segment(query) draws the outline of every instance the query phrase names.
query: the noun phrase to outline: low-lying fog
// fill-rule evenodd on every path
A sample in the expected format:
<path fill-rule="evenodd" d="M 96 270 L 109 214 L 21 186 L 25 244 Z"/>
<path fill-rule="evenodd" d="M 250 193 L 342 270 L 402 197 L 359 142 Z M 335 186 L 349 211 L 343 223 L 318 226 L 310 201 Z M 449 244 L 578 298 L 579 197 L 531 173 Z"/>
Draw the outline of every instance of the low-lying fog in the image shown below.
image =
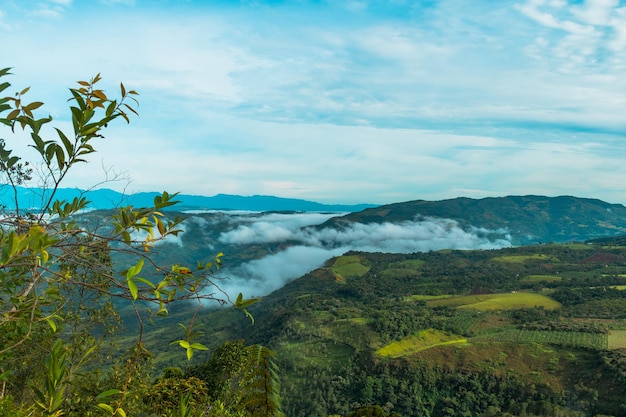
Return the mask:
<path fill-rule="evenodd" d="M 219 235 L 218 244 L 240 246 L 254 244 L 272 244 L 284 242 L 289 244 L 285 249 L 235 267 L 224 268 L 218 275 L 224 279 L 219 285 L 231 298 L 242 292 L 245 297 L 262 296 L 282 287 L 287 283 L 323 265 L 326 260 L 351 250 L 355 251 L 401 253 L 409 253 L 443 249 L 494 249 L 511 246 L 510 238 L 504 230 L 493 231 L 479 228 L 462 229 L 456 221 L 447 219 L 429 218 L 406 222 L 374 224 L 348 223 L 341 228 L 317 227 L 332 217 L 341 216 L 343 213 L 274 213 L 222 212 L 220 217 L 228 216 L 229 229 Z M 190 229 L 192 225 L 201 229 L 212 227 L 212 222 L 198 213 L 189 213 L 185 229 Z"/>

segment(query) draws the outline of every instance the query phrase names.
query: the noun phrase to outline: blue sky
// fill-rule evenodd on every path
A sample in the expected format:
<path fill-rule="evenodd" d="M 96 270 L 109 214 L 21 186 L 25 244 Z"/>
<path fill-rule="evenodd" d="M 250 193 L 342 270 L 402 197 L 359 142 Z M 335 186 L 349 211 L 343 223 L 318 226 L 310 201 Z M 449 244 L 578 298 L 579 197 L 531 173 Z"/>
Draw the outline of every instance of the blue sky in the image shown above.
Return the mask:
<path fill-rule="evenodd" d="M 122 180 L 105 183 L 106 187 L 130 192 L 167 190 L 193 194 L 264 194 L 334 203 L 388 203 L 411 200 L 537 194 L 599 198 L 612 203 L 626 203 L 626 2 L 614 0 L 585 0 L 298 1 L 1 0 L 0 5 L 0 67 L 12 66 L 14 91 L 31 85 L 30 99 L 43 101 L 59 127 L 69 127 L 66 97 L 74 82 L 102 73 L 105 90 L 112 93 L 120 82 L 140 92 L 139 119 L 111 126 L 90 163 L 77 169 L 64 185 L 85 188 L 120 174 Z"/>

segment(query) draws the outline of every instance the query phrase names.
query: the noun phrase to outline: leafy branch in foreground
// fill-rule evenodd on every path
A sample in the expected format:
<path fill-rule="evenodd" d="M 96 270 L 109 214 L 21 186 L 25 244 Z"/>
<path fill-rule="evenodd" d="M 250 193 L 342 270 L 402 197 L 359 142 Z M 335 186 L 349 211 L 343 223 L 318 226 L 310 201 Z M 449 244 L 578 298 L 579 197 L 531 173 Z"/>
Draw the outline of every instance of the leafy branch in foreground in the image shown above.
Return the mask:
<path fill-rule="evenodd" d="M 0 203 L 0 398 L 12 394 L 26 403 L 31 400 L 40 416 L 63 415 L 62 405 L 68 396 L 65 387 L 72 375 L 69 369 L 83 360 L 98 344 L 93 332 L 104 334 L 115 327 L 104 327 L 105 321 L 116 317 L 118 308 L 131 307 L 140 323 L 137 344 L 139 350 L 143 333 L 142 308 L 154 304 L 157 315 L 167 316 L 171 303 L 194 299 L 200 308 L 204 300 L 224 301 L 214 295 L 221 290 L 211 279 L 213 272 L 221 265 L 221 253 L 213 261 L 200 263 L 193 268 L 182 265 L 159 265 L 153 256 L 152 249 L 156 243 L 181 232 L 181 218 L 168 219 L 162 211 L 176 204 L 176 194 L 163 193 L 154 198 L 153 207 L 139 208 L 129 206 L 116 209 L 108 224 L 95 226 L 81 219 L 80 213 L 89 207 L 89 202 L 83 197 L 68 201 L 56 200 L 57 191 L 69 173 L 96 151 L 96 142 L 104 139 L 103 131 L 118 118 L 130 123 L 130 115 L 137 115 L 138 93 L 120 84 L 118 97 L 113 98 L 100 87 L 102 77 L 98 74 L 87 81 L 79 81 L 77 88 L 70 88 L 71 133 L 50 125 L 52 116 L 37 116 L 44 102 L 25 100 L 30 88 L 25 88 L 14 94 L 0 98 L 0 124 L 7 128 L 13 139 L 0 138 L 0 174 L 4 199 Z M 121 406 L 132 378 L 128 376 L 123 388 L 110 386 L 97 397 L 98 401 L 116 397 L 116 405 L 98 404 L 100 411 L 124 417 L 125 412 Z M 20 207 L 18 186 L 31 186 L 35 176 L 38 188 L 43 188 L 40 208 Z M 13 145 L 20 130 L 28 134 L 29 146 L 34 152 L 34 161 L 16 153 Z M 178 342 L 190 360 L 194 350 L 207 349 L 201 344 L 190 340 L 193 334 L 193 320 L 186 328 L 187 339 Z M 131 266 L 125 269 L 116 265 L 113 254 Z M 0 69 L 0 81 L 10 74 L 10 68 Z M 11 86 L 9 82 L 0 82 L 0 94 Z M 27 394 L 25 380 L 34 387 L 34 394 Z M 238 298 L 236 305 L 245 311 L 246 302 Z M 129 366 L 140 358 L 139 353 L 129 360 Z M 35 383 L 44 380 L 43 387 Z"/>

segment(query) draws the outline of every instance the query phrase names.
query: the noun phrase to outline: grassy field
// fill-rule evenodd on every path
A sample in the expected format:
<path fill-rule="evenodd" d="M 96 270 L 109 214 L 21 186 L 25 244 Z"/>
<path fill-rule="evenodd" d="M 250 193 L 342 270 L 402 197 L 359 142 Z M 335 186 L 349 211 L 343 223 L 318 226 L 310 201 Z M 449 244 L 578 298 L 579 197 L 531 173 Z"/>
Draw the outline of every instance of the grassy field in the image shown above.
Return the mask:
<path fill-rule="evenodd" d="M 348 279 L 360 277 L 366 274 L 371 268 L 361 263 L 361 258 L 356 255 L 351 255 L 349 256 L 341 256 L 336 259 L 331 268 L 338 282 L 342 282 Z"/>
<path fill-rule="evenodd" d="M 320 339 L 313 339 L 313 340 L 296 343 L 285 343 L 280 346 L 280 352 L 284 359 L 291 359 L 302 366 L 310 366 L 339 367 L 345 364 L 354 353 L 354 349 L 348 345 L 331 341 Z"/>
<path fill-rule="evenodd" d="M 525 292 L 513 292 L 509 293 L 485 294 L 461 296 L 454 296 L 442 298 L 430 299 L 426 300 L 428 305 L 432 307 L 439 306 L 456 306 L 460 308 L 472 309 L 482 311 L 511 310 L 526 308 L 542 307 L 547 310 L 552 310 L 560 308 L 561 304 L 551 298 L 541 294 Z"/>
<path fill-rule="evenodd" d="M 562 280 L 562 276 L 552 275 L 528 275 L 523 277 L 520 281 L 524 283 L 528 283 L 549 282 L 557 282 Z"/>
<path fill-rule="evenodd" d="M 397 358 L 410 355 L 436 346 L 450 345 L 455 344 L 467 343 L 467 339 L 458 335 L 433 329 L 427 329 L 419 332 L 402 340 L 387 345 L 376 351 L 377 355 L 388 358 Z"/>
<path fill-rule="evenodd" d="M 626 348 L 626 330 L 611 330 L 608 339 L 608 349 L 619 349 Z"/>
<path fill-rule="evenodd" d="M 511 263 L 523 263 L 530 260 L 533 261 L 553 261 L 557 262 L 559 260 L 555 257 L 550 255 L 544 254 L 533 254 L 531 255 L 507 255 L 495 257 L 491 259 L 493 261 Z"/>

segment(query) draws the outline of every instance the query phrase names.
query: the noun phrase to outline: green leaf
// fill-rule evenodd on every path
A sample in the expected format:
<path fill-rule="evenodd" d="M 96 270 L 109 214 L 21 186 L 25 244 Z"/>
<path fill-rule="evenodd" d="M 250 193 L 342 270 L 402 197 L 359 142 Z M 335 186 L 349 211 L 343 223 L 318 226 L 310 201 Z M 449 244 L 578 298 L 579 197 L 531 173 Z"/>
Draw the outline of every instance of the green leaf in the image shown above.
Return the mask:
<path fill-rule="evenodd" d="M 63 170 L 65 167 L 65 154 L 63 150 L 60 146 L 55 146 L 55 152 L 58 166 L 59 170 Z"/>
<path fill-rule="evenodd" d="M 102 403 L 98 403 L 100 404 L 97 404 L 97 407 L 111 415 L 115 412 L 114 411 L 113 407 L 107 404 Z"/>
<path fill-rule="evenodd" d="M 105 113 L 107 117 L 111 117 L 117 106 L 117 102 L 114 100 L 112 101 L 111 101 L 109 105 L 108 105 Z"/>
<path fill-rule="evenodd" d="M 129 279 L 127 283 L 128 285 L 129 291 L 130 291 L 134 301 L 135 300 L 138 298 L 138 288 L 134 281 L 130 280 Z"/>
<path fill-rule="evenodd" d="M 130 279 L 137 275 L 142 269 L 144 265 L 144 259 L 140 258 L 138 262 L 134 265 L 128 269 L 126 276 L 127 279 Z"/>
<path fill-rule="evenodd" d="M 208 350 L 208 349 L 205 345 L 198 343 L 194 343 L 189 346 L 193 349 L 198 350 Z"/>
<path fill-rule="evenodd" d="M 54 334 L 55 333 L 57 332 L 57 328 L 56 324 L 52 318 L 48 317 L 45 318 L 46 321 L 50 326 Z"/>
<path fill-rule="evenodd" d="M 9 120 L 12 120 L 16 118 L 20 113 L 20 110 L 18 109 L 16 109 L 12 111 L 7 115 L 7 119 Z"/>
<path fill-rule="evenodd" d="M 68 155 L 73 155 L 74 151 L 74 147 L 70 141 L 64 133 L 60 129 L 56 128 L 54 129 L 56 130 L 58 135 L 62 141 Z"/>
<path fill-rule="evenodd" d="M 101 401 L 106 398 L 110 397 L 114 395 L 121 394 L 122 392 L 121 390 L 117 389 L 110 389 L 108 390 L 103 392 L 99 394 L 96 398 L 97 401 Z"/>
<path fill-rule="evenodd" d="M 155 284 L 154 284 L 150 281 L 144 278 L 139 277 L 135 277 L 134 280 L 135 281 L 143 283 L 149 286 L 154 289 L 155 288 L 156 288 Z"/>
<path fill-rule="evenodd" d="M 261 299 L 259 298 L 243 299 L 243 296 L 240 292 L 235 303 L 235 307 L 240 308 L 244 308 L 249 306 L 259 301 Z"/>
<path fill-rule="evenodd" d="M 37 109 L 43 105 L 45 103 L 41 102 L 33 102 L 29 104 L 25 106 L 24 105 L 24 110 L 32 111 Z"/>
<path fill-rule="evenodd" d="M 55 155 L 57 146 L 55 143 L 48 143 L 48 144 L 45 151 L 45 159 L 48 164 L 50 164 L 54 155 Z"/>

